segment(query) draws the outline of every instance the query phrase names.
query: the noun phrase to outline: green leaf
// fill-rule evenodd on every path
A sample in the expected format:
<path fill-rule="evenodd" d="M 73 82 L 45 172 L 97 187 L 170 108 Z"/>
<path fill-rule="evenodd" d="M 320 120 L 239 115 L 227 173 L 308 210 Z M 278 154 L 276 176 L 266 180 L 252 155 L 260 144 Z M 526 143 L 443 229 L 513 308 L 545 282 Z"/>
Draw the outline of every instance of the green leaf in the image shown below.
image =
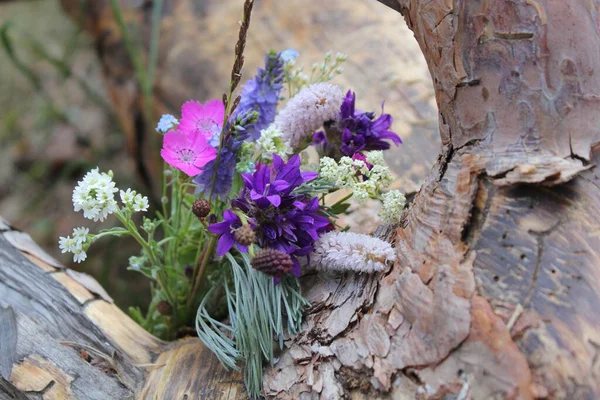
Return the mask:
<path fill-rule="evenodd" d="M 328 210 L 332 213 L 338 215 L 345 213 L 347 211 L 351 204 L 349 203 L 339 203 L 341 204 L 336 204 Z"/>
<path fill-rule="evenodd" d="M 128 310 L 129 314 L 134 321 L 140 325 L 145 325 L 146 320 L 143 316 L 139 307 L 129 307 Z"/>
<path fill-rule="evenodd" d="M 128 235 L 130 234 L 129 230 L 126 229 L 121 227 L 115 227 L 108 229 L 104 229 L 99 232 L 100 233 L 109 233 L 114 236 L 121 236 Z"/>

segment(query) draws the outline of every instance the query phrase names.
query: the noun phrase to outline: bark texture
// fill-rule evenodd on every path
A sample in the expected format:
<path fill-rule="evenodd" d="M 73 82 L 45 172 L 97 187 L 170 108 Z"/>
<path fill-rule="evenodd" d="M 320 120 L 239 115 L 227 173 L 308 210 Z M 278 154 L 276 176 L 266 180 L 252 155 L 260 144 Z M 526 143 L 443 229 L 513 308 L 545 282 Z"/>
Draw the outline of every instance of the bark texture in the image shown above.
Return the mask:
<path fill-rule="evenodd" d="M 132 398 L 147 399 L 194 399 L 202 398 L 219 399 L 243 398 L 243 382 L 238 374 L 223 371 L 218 362 L 197 338 L 189 338 L 173 343 L 165 343 L 154 337 L 136 324 L 116 306 L 98 283 L 90 276 L 64 268 L 39 248 L 27 234 L 14 230 L 0 219 L 0 399 L 41 399 L 46 400 L 95 399 L 99 400 Z"/>
<path fill-rule="evenodd" d="M 593 166 L 600 158 L 593 150 L 600 137 L 600 76 L 594 71 L 600 64 L 599 2 L 551 0 L 381 0 L 403 14 L 427 60 L 435 89 L 443 150 L 397 228 L 379 231 L 395 243 L 399 261 L 383 275 L 308 275 L 302 280 L 311 304 L 302 333 L 289 340 L 276 365 L 265 372 L 265 395 L 283 398 L 432 399 L 594 399 L 600 397 L 600 244 L 600 181 Z M 165 344 L 148 335 L 121 313 L 88 278 L 70 274 L 38 250 L 27 238 L 1 222 L 0 263 L 0 390 L 20 398 L 32 395 L 58 398 L 66 392 L 86 398 L 112 398 L 136 394 L 141 398 L 243 397 L 237 377 L 225 376 L 197 340 Z M 184 7 L 176 16 L 183 27 L 196 11 L 188 3 L 166 2 Z M 281 3 L 265 1 L 276 12 Z M 370 18 L 350 12 L 343 17 Z M 89 363 L 82 350 L 98 361 Z M 174 42 L 185 48 L 194 42 Z M 217 22 L 201 29 L 217 29 Z M 285 36 L 285 28 L 271 30 Z M 188 90 L 171 82 L 172 89 Z"/>
<path fill-rule="evenodd" d="M 600 193 L 592 162 L 594 144 L 599 141 L 600 76 L 594 71 L 599 65 L 598 1 L 389 1 L 383 2 L 402 13 L 425 54 L 436 92 L 444 150 L 393 236 L 400 260 L 386 275 L 370 277 L 343 276 L 336 280 L 320 278 L 308 287 L 314 310 L 307 318 L 305 331 L 291 341 L 279 364 L 267 373 L 267 394 L 290 398 L 309 393 L 326 399 L 351 395 L 360 398 L 386 397 L 439 399 L 444 398 L 531 398 L 590 399 L 600 397 L 600 333 L 598 261 L 598 217 Z"/>

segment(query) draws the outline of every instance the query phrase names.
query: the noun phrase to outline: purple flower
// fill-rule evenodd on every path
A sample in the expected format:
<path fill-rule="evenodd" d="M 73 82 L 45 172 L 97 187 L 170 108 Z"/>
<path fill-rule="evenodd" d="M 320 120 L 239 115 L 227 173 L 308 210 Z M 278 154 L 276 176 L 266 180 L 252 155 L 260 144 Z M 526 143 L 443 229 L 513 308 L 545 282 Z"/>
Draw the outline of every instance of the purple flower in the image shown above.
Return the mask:
<path fill-rule="evenodd" d="M 382 113 L 377 119 L 374 112 L 363 112 L 355 109 L 355 93 L 348 91 L 342 104 L 338 120 L 325 125 L 325 132 L 321 131 L 315 133 L 313 137 L 313 145 L 317 146 L 322 154 L 328 154 L 338 159 L 339 155 L 334 154 L 339 146 L 340 155 L 351 156 L 358 152 L 389 149 L 391 146 L 388 140 L 398 145 L 402 142 L 399 136 L 394 132 L 390 130 L 393 119 L 390 114 Z"/>
<path fill-rule="evenodd" d="M 212 189 L 213 194 L 213 198 L 226 198 L 230 191 L 233 183 L 233 177 L 237 161 L 237 154 L 243 142 L 247 137 L 247 128 L 253 124 L 257 117 L 255 112 L 249 111 L 242 114 L 238 114 L 235 118 L 230 118 L 229 124 L 232 125 L 232 135 L 224 142 L 218 164 L 216 158 L 206 164 L 199 175 L 194 178 L 193 182 L 198 185 L 197 193 L 205 193 L 208 197 Z M 211 187 L 214 178 L 214 187 Z"/>
<path fill-rule="evenodd" d="M 294 193 L 295 189 L 304 183 L 318 177 L 315 172 L 300 172 L 300 155 L 294 155 L 287 164 L 278 156 L 274 155 L 273 166 L 260 165 L 255 173 L 242 175 L 245 186 L 238 199 L 231 200 L 232 206 L 244 212 L 255 227 L 255 231 L 258 244 L 263 248 L 271 248 L 282 251 L 290 255 L 294 263 L 292 274 L 300 276 L 300 264 L 297 257 L 306 256 L 313 250 L 314 244 L 320 234 L 330 230 L 331 226 L 329 219 L 320 212 L 318 198 L 309 198 L 304 195 Z"/>
<path fill-rule="evenodd" d="M 283 61 L 281 57 L 281 53 L 269 52 L 265 58 L 265 69 L 259 68 L 257 74 L 253 79 L 246 82 L 242 90 L 241 100 L 235 111 L 235 116 L 240 115 L 253 110 L 259 113 L 258 118 L 254 124 L 248 128 L 248 132 L 254 140 L 260 138 L 260 131 L 266 128 L 275 118 L 277 105 L 282 87 L 283 73 Z"/>
<path fill-rule="evenodd" d="M 392 118 L 390 114 L 384 114 L 382 105 L 382 113 L 380 117 L 375 120 L 375 114 L 371 112 L 362 112 L 355 110 L 355 93 L 348 91 L 341 107 L 340 119 L 338 128 L 342 133 L 342 141 L 341 150 L 344 155 L 351 156 L 358 151 L 381 150 L 385 150 L 390 148 L 390 143 L 385 140 L 390 140 L 398 145 L 402 142 L 399 136 L 395 133 L 389 130 L 392 123 Z"/>
<path fill-rule="evenodd" d="M 225 210 L 224 215 L 224 219 L 222 222 L 211 225 L 206 228 L 212 233 L 221 235 L 217 245 L 217 255 L 222 256 L 226 253 L 236 244 L 237 248 L 242 252 L 247 252 L 249 247 L 236 243 L 234 234 L 236 229 L 240 228 L 242 225 L 240 218 L 230 210 Z"/>
<path fill-rule="evenodd" d="M 226 198 L 232 186 L 236 163 L 236 152 L 225 146 L 221 151 L 221 155 L 217 163 L 216 158 L 206 164 L 203 168 L 201 173 L 194 178 L 193 182 L 198 185 L 197 193 L 205 193 L 208 197 L 210 194 L 213 177 L 215 180 L 213 191 L 213 198 Z"/>

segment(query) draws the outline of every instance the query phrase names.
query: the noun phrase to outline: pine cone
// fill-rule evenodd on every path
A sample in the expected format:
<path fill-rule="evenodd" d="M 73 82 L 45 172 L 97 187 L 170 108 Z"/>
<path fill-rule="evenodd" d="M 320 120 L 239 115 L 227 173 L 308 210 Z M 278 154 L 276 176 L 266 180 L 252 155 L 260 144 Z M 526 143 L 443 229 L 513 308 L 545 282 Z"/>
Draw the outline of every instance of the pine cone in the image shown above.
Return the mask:
<path fill-rule="evenodd" d="M 246 224 L 243 225 L 234 232 L 234 237 L 236 242 L 240 244 L 245 246 L 249 246 L 255 242 L 256 237 L 254 232 L 250 225 Z"/>
<path fill-rule="evenodd" d="M 172 306 L 167 302 L 165 301 L 160 301 L 157 305 L 157 309 L 161 315 L 167 316 L 172 314 L 173 310 Z"/>
<path fill-rule="evenodd" d="M 293 266 L 293 261 L 289 255 L 281 251 L 268 248 L 260 250 L 252 260 L 251 263 L 252 267 L 257 270 L 272 276 L 281 278 L 286 274 L 290 272 Z"/>
<path fill-rule="evenodd" d="M 194 201 L 192 205 L 192 211 L 199 219 L 207 217 L 210 213 L 211 209 L 211 205 L 210 202 L 205 199 L 201 199 L 199 198 Z"/>

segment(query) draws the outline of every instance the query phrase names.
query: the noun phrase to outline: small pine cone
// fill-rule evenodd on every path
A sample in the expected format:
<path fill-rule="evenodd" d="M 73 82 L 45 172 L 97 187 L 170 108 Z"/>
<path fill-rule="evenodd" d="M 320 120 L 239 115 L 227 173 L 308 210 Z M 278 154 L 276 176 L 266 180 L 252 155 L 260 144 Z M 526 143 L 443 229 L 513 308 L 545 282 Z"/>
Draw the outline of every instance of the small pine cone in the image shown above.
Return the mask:
<path fill-rule="evenodd" d="M 210 214 L 211 208 L 210 202 L 205 199 L 197 199 L 193 202 L 192 207 L 192 211 L 199 219 L 207 217 Z"/>
<path fill-rule="evenodd" d="M 244 246 L 249 246 L 255 242 L 256 237 L 254 232 L 250 225 L 247 224 L 243 225 L 234 232 L 234 237 L 236 242 Z"/>
<path fill-rule="evenodd" d="M 293 262 L 290 255 L 278 250 L 268 248 L 259 251 L 251 262 L 252 267 L 259 271 L 275 277 L 281 277 L 290 272 L 293 266 Z"/>
<path fill-rule="evenodd" d="M 172 306 L 167 302 L 165 301 L 160 301 L 157 305 L 157 309 L 161 315 L 167 316 L 172 314 L 173 310 Z"/>

